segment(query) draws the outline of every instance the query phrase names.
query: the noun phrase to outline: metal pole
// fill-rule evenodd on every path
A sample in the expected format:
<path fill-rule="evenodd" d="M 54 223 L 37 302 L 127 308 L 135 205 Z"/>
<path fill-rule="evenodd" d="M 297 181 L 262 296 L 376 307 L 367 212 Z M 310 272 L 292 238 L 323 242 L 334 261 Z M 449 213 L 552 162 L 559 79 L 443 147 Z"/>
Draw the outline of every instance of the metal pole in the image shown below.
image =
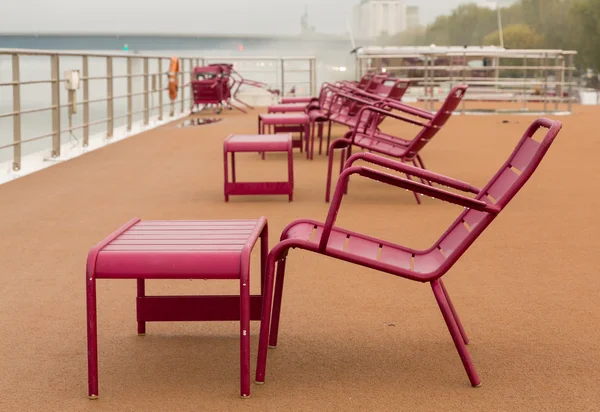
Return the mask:
<path fill-rule="evenodd" d="M 560 64 L 560 93 L 559 97 L 560 99 L 560 103 L 563 103 L 564 99 L 565 83 L 565 60 L 563 55 L 561 55 L 560 58 L 561 63 Z"/>
<path fill-rule="evenodd" d="M 547 107 L 548 87 L 548 61 L 547 54 L 544 54 L 543 65 L 544 63 L 544 99 L 543 101 L 544 113 L 547 113 Z"/>
<path fill-rule="evenodd" d="M 181 99 L 180 104 L 181 110 L 181 114 L 183 114 L 185 110 L 185 101 L 184 96 L 185 94 L 183 86 L 185 81 L 185 59 L 181 57 L 180 62 L 181 60 L 180 71 L 181 79 L 179 84 L 182 86 L 181 91 Z"/>
<path fill-rule="evenodd" d="M 14 144 L 13 149 L 13 170 L 16 171 L 20 170 L 21 166 L 21 114 L 20 91 L 20 73 L 19 54 L 12 54 L 12 70 L 13 92 L 13 140 Z"/>
<path fill-rule="evenodd" d="M 428 55 L 424 55 L 423 64 L 424 64 L 423 77 L 424 97 L 425 109 L 427 110 L 429 109 L 428 90 L 428 76 L 429 78 L 428 71 L 429 71 L 428 64 L 429 66 L 428 59 Z"/>
<path fill-rule="evenodd" d="M 189 69 L 188 78 L 190 81 L 191 82 L 194 65 L 193 61 L 190 57 L 189 62 Z M 189 100 L 188 98 L 189 106 L 187 107 L 192 107 L 193 101 L 193 95 L 191 92 L 189 95 Z M 182 83 L 181 92 L 183 94 L 184 94 L 186 88 L 185 88 Z"/>
<path fill-rule="evenodd" d="M 309 84 L 309 95 L 311 96 L 315 96 L 315 92 L 314 87 L 315 86 L 314 81 L 314 63 L 312 58 L 310 59 L 309 60 L 309 77 L 310 75 Z"/>
<path fill-rule="evenodd" d="M 526 110 L 528 102 L 527 99 L 527 57 L 525 54 L 523 61 L 523 110 Z"/>
<path fill-rule="evenodd" d="M 59 57 L 56 53 L 51 56 L 52 100 L 52 126 L 53 130 L 52 141 L 52 157 L 56 158 L 61 155 L 61 150 L 60 119 L 60 94 Z"/>
<path fill-rule="evenodd" d="M 143 83 L 144 91 L 143 89 L 144 97 L 144 125 L 149 125 L 149 83 L 148 72 L 149 68 L 148 66 L 149 62 L 147 57 L 145 57 L 143 65 Z"/>
<path fill-rule="evenodd" d="M 83 120 L 84 124 L 83 133 L 83 147 L 87 147 L 89 144 L 89 81 L 88 79 L 89 75 L 88 56 L 83 56 L 82 66 L 83 74 Z"/>
<path fill-rule="evenodd" d="M 106 63 L 107 65 L 107 116 L 108 120 L 107 127 L 107 138 L 112 137 L 114 132 L 114 116 L 113 83 L 113 70 L 112 57 L 107 57 Z"/>
<path fill-rule="evenodd" d="M 159 113 L 158 117 L 159 121 L 163 121 L 163 95 L 164 93 L 162 83 L 162 78 L 163 74 L 162 69 L 162 58 L 158 58 L 158 87 Z"/>
<path fill-rule="evenodd" d="M 466 68 L 467 62 L 466 57 L 466 53 L 467 52 L 463 53 L 463 60 L 462 65 L 463 63 L 462 72 L 462 83 L 466 85 Z M 466 96 L 463 96 L 462 103 L 461 101 L 462 110 L 463 114 L 466 110 Z"/>
<path fill-rule="evenodd" d="M 132 125 L 133 119 L 132 112 L 133 112 L 132 105 L 133 107 L 132 98 L 133 89 L 132 68 L 132 57 L 127 57 L 127 116 L 127 130 L 128 132 L 132 130 Z"/>
<path fill-rule="evenodd" d="M 571 54 L 568 59 L 568 83 L 569 81 L 568 90 L 568 110 L 570 113 L 572 109 L 573 85 L 573 55 Z"/>
<path fill-rule="evenodd" d="M 285 63 L 283 58 L 280 59 L 281 80 L 282 90 L 281 97 L 285 97 L 286 96 L 285 85 Z"/>
<path fill-rule="evenodd" d="M 559 76 L 557 72 L 558 71 L 559 63 L 559 55 L 555 56 L 554 65 L 554 71 L 555 99 L 554 110 L 558 112 L 559 106 L 559 101 L 561 95 L 562 97 L 562 86 L 558 84 L 559 78 Z"/>

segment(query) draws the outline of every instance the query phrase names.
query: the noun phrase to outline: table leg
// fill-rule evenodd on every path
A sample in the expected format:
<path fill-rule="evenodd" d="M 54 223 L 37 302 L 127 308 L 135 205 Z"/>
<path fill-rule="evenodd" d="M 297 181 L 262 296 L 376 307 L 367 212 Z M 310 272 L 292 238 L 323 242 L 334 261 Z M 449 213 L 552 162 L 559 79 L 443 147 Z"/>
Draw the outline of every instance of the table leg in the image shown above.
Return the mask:
<path fill-rule="evenodd" d="M 228 185 L 229 179 L 228 175 L 229 171 L 228 158 L 228 151 L 226 147 L 224 150 L 224 192 L 225 202 L 228 202 L 229 198 L 228 189 Z"/>
<path fill-rule="evenodd" d="M 293 173 L 293 143 L 290 141 L 288 152 L 288 184 L 290 185 L 291 189 L 289 196 L 289 202 L 293 201 L 294 176 Z"/>
<path fill-rule="evenodd" d="M 269 250 L 268 235 L 268 223 L 266 223 L 261 234 L 261 246 L 260 244 L 261 250 L 261 296 L 264 296 L 264 289 L 266 277 L 266 263 Z"/>
<path fill-rule="evenodd" d="M 240 391 L 241 397 L 246 398 L 250 397 L 250 289 L 249 262 L 246 264 L 242 263 L 240 282 L 240 375 L 241 386 Z"/>
<path fill-rule="evenodd" d="M 318 124 L 319 142 L 319 155 L 323 154 L 322 153 L 322 149 L 323 135 L 324 122 L 319 122 Z"/>
<path fill-rule="evenodd" d="M 314 142 L 314 134 L 310 134 L 310 123 L 306 123 L 305 126 L 305 133 L 307 140 L 307 144 L 309 147 L 306 151 L 310 150 L 310 160 L 313 160 Z"/>
<path fill-rule="evenodd" d="M 137 282 L 137 298 L 141 298 L 145 297 L 145 279 L 138 279 Z M 142 336 L 145 335 L 146 331 L 146 324 L 144 321 L 140 321 L 138 316 L 138 335 Z"/>
<path fill-rule="evenodd" d="M 97 330 L 97 315 L 96 292 L 96 279 L 87 273 L 86 286 L 87 308 L 87 323 L 88 357 L 88 397 L 91 399 L 97 399 L 98 395 L 98 353 Z"/>
<path fill-rule="evenodd" d="M 236 177 L 235 158 L 235 152 L 231 152 L 231 158 L 232 176 L 232 183 L 235 183 L 236 181 Z"/>

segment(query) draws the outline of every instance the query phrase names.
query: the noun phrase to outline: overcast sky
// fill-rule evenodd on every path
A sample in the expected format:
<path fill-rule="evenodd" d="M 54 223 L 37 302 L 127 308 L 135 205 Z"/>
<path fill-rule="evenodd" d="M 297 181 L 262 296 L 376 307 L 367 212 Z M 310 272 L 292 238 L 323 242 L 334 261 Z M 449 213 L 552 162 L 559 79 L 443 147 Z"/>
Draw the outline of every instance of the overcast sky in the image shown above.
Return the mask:
<path fill-rule="evenodd" d="M 297 34 L 300 29 L 300 17 L 308 5 L 310 25 L 316 26 L 316 30 L 323 33 L 342 34 L 346 31 L 346 18 L 359 0 L 0 0 L 0 32 L 78 32 L 89 31 L 109 33 L 139 31 L 210 33 L 277 34 Z M 446 13 L 461 3 L 470 2 L 466 0 L 408 0 L 408 4 L 420 6 L 422 23 L 431 22 L 437 15 Z"/>

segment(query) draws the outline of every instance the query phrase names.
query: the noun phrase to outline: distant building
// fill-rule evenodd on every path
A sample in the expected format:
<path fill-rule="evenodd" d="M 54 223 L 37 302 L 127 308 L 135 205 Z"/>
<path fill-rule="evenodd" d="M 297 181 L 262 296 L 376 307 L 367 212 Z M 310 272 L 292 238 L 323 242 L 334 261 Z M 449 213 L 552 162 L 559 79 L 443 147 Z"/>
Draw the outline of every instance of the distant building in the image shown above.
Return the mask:
<path fill-rule="evenodd" d="M 419 7 L 417 6 L 407 6 L 406 21 L 406 29 L 409 30 L 413 29 L 420 26 Z"/>
<path fill-rule="evenodd" d="M 356 37 L 368 39 L 371 38 L 376 38 L 383 35 L 394 35 L 402 32 L 407 29 L 407 9 L 406 0 L 361 0 L 359 4 L 355 6 L 354 17 Z"/>
<path fill-rule="evenodd" d="M 309 22 L 308 13 L 308 6 L 305 6 L 305 11 L 303 15 L 302 14 L 300 23 L 301 27 L 301 32 L 302 34 L 313 33 L 315 32 L 315 28 L 314 26 L 310 26 Z"/>

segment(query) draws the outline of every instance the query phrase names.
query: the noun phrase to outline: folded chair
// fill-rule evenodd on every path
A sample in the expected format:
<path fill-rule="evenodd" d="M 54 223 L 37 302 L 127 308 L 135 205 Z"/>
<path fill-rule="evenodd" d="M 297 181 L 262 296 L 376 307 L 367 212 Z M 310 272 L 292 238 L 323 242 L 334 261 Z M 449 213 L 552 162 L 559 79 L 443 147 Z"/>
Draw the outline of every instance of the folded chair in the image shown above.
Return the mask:
<path fill-rule="evenodd" d="M 284 229 L 280 242 L 268 253 L 256 375 L 256 383 L 264 383 L 268 346 L 275 347 L 277 343 L 286 259 L 290 249 L 298 248 L 377 270 L 418 282 L 429 283 L 472 386 L 479 386 L 481 382 L 467 350 L 468 338 L 442 281 L 443 277 L 504 208 L 531 177 L 562 127 L 560 122 L 542 118 L 531 124 L 508 159 L 482 190 L 467 183 L 373 154 L 363 153 L 353 156 L 375 164 L 386 166 L 390 169 L 430 181 L 466 193 L 461 194 L 362 166 L 353 166 L 345 169 L 339 179 L 325 223 L 305 219 L 294 221 Z M 413 249 L 358 233 L 336 227 L 335 222 L 341 203 L 344 189 L 349 179 L 354 174 L 393 186 L 412 191 L 464 207 L 458 217 L 430 248 L 423 250 Z M 548 129 L 540 143 L 532 138 L 540 128 Z M 277 263 L 277 277 L 275 286 L 275 267 Z M 349 159 L 349 165 L 355 159 Z M 466 196 L 472 193 L 474 197 Z"/>
<path fill-rule="evenodd" d="M 329 148 L 329 156 L 326 192 L 326 202 L 329 202 L 333 165 L 333 154 L 335 149 L 342 149 L 341 164 L 342 168 L 346 159 L 350 157 L 353 146 L 396 158 L 404 162 L 409 162 L 416 166 L 426 169 L 419 153 L 425 146 L 440 130 L 446 123 L 463 98 L 468 87 L 467 85 L 458 85 L 452 89 L 443 105 L 435 114 L 397 102 L 385 101 L 385 108 L 397 110 L 395 112 L 374 106 L 364 106 L 351 122 L 346 119 L 345 124 L 354 124 L 354 128 L 343 137 L 334 141 Z M 419 133 L 411 140 L 407 140 L 384 133 L 379 130 L 379 124 L 387 118 L 403 121 L 421 127 Z M 415 192 L 415 197 L 418 203 L 421 203 L 419 194 Z"/>

